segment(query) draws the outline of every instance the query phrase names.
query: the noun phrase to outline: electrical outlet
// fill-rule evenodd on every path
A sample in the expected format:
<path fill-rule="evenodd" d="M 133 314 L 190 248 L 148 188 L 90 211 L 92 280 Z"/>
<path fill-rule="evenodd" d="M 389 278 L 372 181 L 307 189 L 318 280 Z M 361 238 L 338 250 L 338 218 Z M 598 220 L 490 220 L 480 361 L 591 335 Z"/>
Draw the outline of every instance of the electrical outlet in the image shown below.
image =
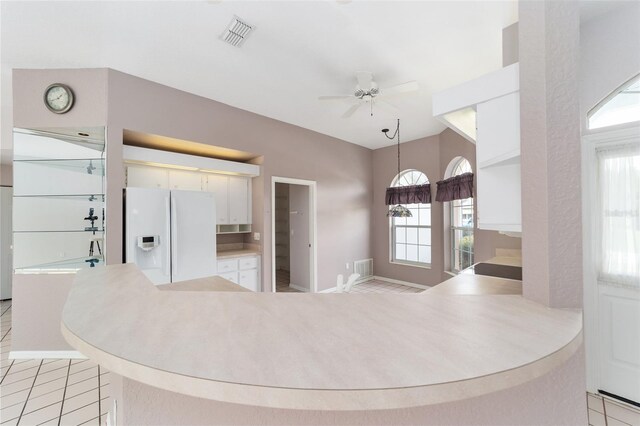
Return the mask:
<path fill-rule="evenodd" d="M 260 241 L 261 237 L 260 233 L 258 232 L 254 232 L 254 233 L 253 237 L 255 241 Z"/>
<path fill-rule="evenodd" d="M 349 270 L 350 269 L 350 265 L 347 261 L 346 265 L 346 269 Z"/>

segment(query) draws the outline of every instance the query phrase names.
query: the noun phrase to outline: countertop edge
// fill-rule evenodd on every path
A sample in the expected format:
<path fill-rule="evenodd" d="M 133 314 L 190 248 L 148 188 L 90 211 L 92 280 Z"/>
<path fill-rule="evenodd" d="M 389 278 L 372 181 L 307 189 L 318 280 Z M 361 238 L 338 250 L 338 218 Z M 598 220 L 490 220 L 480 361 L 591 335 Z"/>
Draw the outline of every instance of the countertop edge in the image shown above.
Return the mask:
<path fill-rule="evenodd" d="M 381 389 L 353 390 L 328 390 L 283 388 L 225 382 L 199 378 L 162 370 L 125 359 L 104 351 L 86 342 L 69 330 L 63 320 L 61 324 L 61 332 L 69 344 L 84 355 L 113 372 L 127 378 L 162 389 L 190 396 L 231 403 L 283 409 L 351 411 L 358 410 L 409 408 L 457 401 L 479 396 L 516 386 L 540 377 L 566 362 L 582 346 L 583 336 L 582 328 L 572 340 L 551 354 L 519 367 L 465 380 L 412 387 Z"/>

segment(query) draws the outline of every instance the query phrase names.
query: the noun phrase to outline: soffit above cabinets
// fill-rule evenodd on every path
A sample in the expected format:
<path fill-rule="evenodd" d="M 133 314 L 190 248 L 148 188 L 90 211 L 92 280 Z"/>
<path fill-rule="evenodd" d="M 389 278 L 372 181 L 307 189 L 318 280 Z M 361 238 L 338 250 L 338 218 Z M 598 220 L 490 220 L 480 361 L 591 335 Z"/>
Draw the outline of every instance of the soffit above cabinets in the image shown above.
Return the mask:
<path fill-rule="evenodd" d="M 131 146 L 123 146 L 123 159 L 125 163 L 132 164 L 138 164 L 152 166 L 213 173 L 252 177 L 256 177 L 260 175 L 260 166 L 252 164 L 222 160 L 197 156 Z"/>

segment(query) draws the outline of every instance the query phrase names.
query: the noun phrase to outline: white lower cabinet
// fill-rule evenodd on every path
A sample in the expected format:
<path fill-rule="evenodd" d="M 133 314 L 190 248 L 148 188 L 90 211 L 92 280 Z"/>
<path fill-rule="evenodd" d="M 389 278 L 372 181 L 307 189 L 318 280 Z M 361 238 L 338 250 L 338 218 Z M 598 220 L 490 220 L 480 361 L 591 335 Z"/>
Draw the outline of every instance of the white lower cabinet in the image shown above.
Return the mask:
<path fill-rule="evenodd" d="M 242 286 L 243 287 L 255 292 L 259 292 L 259 279 L 260 275 L 259 260 L 259 256 L 240 256 L 221 259 L 217 261 L 217 270 L 219 276 Z"/>

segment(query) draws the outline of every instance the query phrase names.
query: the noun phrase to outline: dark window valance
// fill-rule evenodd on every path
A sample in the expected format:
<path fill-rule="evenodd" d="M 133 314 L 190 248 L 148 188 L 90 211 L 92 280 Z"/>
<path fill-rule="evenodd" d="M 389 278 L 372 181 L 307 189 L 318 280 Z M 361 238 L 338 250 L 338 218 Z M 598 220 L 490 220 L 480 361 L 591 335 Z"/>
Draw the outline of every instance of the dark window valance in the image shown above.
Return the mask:
<path fill-rule="evenodd" d="M 473 182 L 474 174 L 469 172 L 470 173 L 465 173 L 437 182 L 437 190 L 436 201 L 442 201 L 440 202 L 464 199 L 473 197 Z"/>
<path fill-rule="evenodd" d="M 389 187 L 386 191 L 386 205 L 407 204 L 431 203 L 431 195 L 430 184 L 426 184 L 422 185 L 418 185 L 395 187 Z"/>

